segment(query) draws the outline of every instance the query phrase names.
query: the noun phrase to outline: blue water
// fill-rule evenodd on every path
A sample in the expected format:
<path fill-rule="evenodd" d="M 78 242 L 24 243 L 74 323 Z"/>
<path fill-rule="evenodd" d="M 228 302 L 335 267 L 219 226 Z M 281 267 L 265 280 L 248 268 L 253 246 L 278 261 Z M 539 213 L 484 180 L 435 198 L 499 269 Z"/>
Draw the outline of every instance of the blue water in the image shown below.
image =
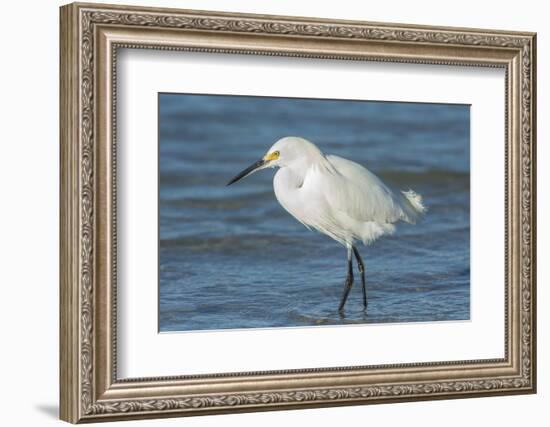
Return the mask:
<path fill-rule="evenodd" d="M 318 100 L 173 94 L 159 94 L 160 238 L 159 329 L 163 331 L 326 325 L 357 323 L 418 322 L 470 319 L 470 199 L 469 142 L 470 115 L 469 106 L 458 105 Z M 276 140 L 287 135 L 302 136 L 312 141 L 325 152 L 352 159 L 379 175 L 389 186 L 400 189 L 413 189 L 422 195 L 429 210 L 424 221 L 416 225 L 400 224 L 394 236 L 385 236 L 369 247 L 359 246 L 366 268 L 369 303 L 367 315 L 362 308 L 361 287 L 358 273 L 343 316 L 337 310 L 346 273 L 346 250 L 326 236 L 308 230 L 287 213 L 276 201 L 272 187 L 273 169 L 264 170 L 229 187 L 224 186 L 230 178 L 263 155 Z"/>

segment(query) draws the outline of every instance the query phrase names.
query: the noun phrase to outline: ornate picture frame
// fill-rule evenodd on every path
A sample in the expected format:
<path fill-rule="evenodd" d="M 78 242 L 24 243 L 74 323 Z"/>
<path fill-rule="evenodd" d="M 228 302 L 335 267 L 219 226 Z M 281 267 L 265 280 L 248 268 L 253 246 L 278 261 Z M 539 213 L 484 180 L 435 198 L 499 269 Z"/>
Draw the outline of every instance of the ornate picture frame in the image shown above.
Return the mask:
<path fill-rule="evenodd" d="M 61 7 L 60 120 L 61 153 L 60 288 L 60 418 L 70 423 L 253 411 L 528 393 L 536 392 L 536 130 L 535 125 L 536 37 L 533 33 L 451 28 L 181 10 L 74 3 Z M 506 70 L 506 102 L 505 227 L 505 357 L 500 359 L 331 368 L 172 377 L 117 379 L 116 290 L 117 249 L 116 220 L 116 64 L 118 48 L 149 49 L 350 60 L 497 67 Z"/>

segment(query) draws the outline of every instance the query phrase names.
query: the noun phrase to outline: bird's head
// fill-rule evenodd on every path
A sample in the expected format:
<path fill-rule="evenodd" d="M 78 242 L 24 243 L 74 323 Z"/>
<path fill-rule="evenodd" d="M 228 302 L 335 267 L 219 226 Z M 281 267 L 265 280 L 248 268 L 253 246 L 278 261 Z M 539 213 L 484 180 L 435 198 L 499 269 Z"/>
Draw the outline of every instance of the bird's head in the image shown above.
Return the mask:
<path fill-rule="evenodd" d="M 277 167 L 284 167 L 300 161 L 306 161 L 317 156 L 322 156 L 321 152 L 314 144 L 303 138 L 290 136 L 279 139 L 267 152 L 263 157 L 241 172 L 229 181 L 227 185 L 230 185 L 247 176 L 262 169 Z"/>

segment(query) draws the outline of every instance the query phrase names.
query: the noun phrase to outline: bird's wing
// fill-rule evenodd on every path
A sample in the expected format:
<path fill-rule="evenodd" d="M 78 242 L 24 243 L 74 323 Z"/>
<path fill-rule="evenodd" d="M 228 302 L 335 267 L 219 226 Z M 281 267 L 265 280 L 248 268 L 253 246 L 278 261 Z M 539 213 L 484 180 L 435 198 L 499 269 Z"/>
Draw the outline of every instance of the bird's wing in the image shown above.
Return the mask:
<path fill-rule="evenodd" d="M 317 179 L 324 190 L 323 192 L 328 203 L 332 209 L 344 213 L 355 220 L 364 222 L 373 221 L 381 223 L 392 223 L 404 218 L 406 215 L 397 196 L 375 175 L 362 166 L 352 161 L 333 155 L 329 155 L 325 157 L 333 168 L 332 170 L 319 170 Z"/>

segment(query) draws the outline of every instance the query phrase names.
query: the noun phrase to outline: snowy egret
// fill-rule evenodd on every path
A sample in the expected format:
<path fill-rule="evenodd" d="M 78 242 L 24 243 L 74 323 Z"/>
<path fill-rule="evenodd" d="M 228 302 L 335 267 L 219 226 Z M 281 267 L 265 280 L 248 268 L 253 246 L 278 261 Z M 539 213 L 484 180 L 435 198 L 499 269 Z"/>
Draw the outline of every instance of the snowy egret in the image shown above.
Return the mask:
<path fill-rule="evenodd" d="M 273 179 L 274 191 L 277 199 L 283 208 L 309 229 L 315 229 L 339 242 L 347 248 L 347 276 L 338 310 L 342 312 L 354 280 L 353 275 L 352 254 L 355 256 L 361 276 L 363 296 L 363 308 L 367 309 L 367 296 L 364 264 L 355 245 L 356 240 L 367 246 L 382 235 L 393 233 L 395 229 L 394 222 L 403 221 L 414 224 L 426 211 L 420 195 L 411 190 L 394 192 L 387 187 L 378 177 L 362 166 L 352 161 L 333 155 L 324 155 L 316 145 L 305 139 L 298 137 L 286 137 L 279 140 L 268 150 L 267 154 L 229 181 L 227 186 L 255 172 L 265 168 L 280 167 Z"/>

